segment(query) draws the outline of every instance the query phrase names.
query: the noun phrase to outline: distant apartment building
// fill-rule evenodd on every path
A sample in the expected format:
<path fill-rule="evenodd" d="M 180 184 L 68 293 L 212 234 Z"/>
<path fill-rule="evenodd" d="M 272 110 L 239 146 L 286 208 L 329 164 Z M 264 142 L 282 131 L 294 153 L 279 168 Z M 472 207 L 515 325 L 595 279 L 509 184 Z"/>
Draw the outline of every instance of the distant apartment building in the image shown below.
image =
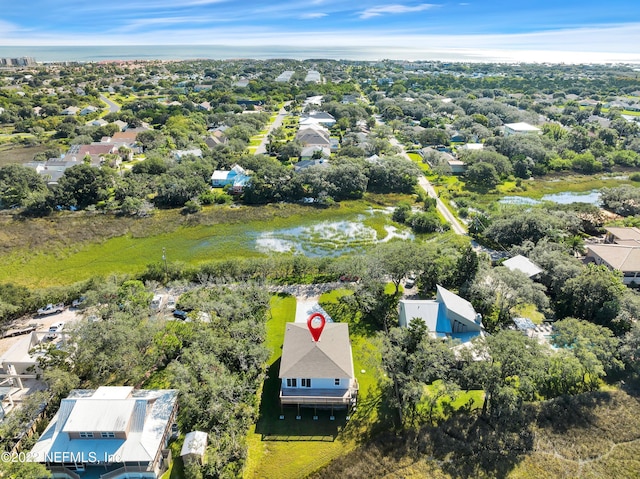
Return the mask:
<path fill-rule="evenodd" d="M 35 65 L 36 63 L 35 59 L 31 57 L 20 57 L 18 58 L 0 58 L 0 67 L 23 66 L 28 66 Z"/>
<path fill-rule="evenodd" d="M 280 74 L 275 80 L 277 82 L 289 82 L 294 74 L 294 71 L 288 70 Z"/>
<path fill-rule="evenodd" d="M 317 71 L 313 70 L 309 70 L 305 78 L 305 82 L 314 83 L 321 83 L 321 74 Z"/>

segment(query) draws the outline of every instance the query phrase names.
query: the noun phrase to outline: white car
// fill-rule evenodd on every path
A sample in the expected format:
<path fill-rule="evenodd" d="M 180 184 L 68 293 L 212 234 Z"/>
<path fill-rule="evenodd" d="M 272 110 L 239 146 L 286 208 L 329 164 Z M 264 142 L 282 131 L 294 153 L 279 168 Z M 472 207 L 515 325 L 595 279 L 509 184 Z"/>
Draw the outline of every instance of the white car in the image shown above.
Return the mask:
<path fill-rule="evenodd" d="M 164 296 L 159 294 L 155 294 L 153 298 L 150 305 L 151 309 L 157 310 L 161 308 L 164 301 Z"/>
<path fill-rule="evenodd" d="M 45 338 L 48 339 L 55 339 L 58 335 L 64 328 L 65 323 L 63 322 L 59 322 L 52 324 L 49 329 L 49 331 Z"/>
<path fill-rule="evenodd" d="M 176 308 L 176 298 L 173 296 L 169 296 L 166 304 L 166 308 L 171 310 L 175 310 Z"/>

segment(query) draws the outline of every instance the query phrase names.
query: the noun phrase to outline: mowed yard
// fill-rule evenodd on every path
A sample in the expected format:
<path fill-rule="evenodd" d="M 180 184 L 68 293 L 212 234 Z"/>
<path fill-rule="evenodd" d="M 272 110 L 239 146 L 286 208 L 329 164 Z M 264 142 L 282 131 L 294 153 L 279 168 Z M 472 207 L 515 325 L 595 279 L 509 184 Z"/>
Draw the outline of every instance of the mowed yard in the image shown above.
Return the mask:
<path fill-rule="evenodd" d="M 297 478 L 304 477 L 326 465 L 336 458 L 349 452 L 369 436 L 379 419 L 379 410 L 381 406 L 379 383 L 380 378 L 379 367 L 381 359 L 373 335 L 365 333 L 363 328 L 350 328 L 355 373 L 360 389 L 357 409 L 347 422 L 346 412 L 335 411 L 335 420 L 330 420 L 330 411 L 318 411 L 318 420 L 312 419 L 313 409 L 301 409 L 302 419 L 296 420 L 296 408 L 284 409 L 285 420 L 278 419 L 281 413 L 278 399 L 279 389 L 278 373 L 286 323 L 295 321 L 296 298 L 288 295 L 275 295 L 271 302 L 271 316 L 267 323 L 267 344 L 271 351 L 268 374 L 261 395 L 260 418 L 248 435 L 248 458 L 244 474 L 244 478 Z M 336 300 L 339 295 L 346 293 L 343 289 L 322 296 L 321 300 Z"/>

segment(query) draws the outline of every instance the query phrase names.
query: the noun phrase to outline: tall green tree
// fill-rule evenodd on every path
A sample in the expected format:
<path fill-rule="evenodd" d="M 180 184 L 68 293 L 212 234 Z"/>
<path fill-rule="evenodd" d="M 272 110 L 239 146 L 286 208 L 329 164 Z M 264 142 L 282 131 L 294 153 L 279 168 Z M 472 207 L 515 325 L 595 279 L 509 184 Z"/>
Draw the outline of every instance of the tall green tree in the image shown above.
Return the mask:
<path fill-rule="evenodd" d="M 43 179 L 34 169 L 15 164 L 0 167 L 0 208 L 19 207 L 27 205 L 31 199 L 39 193 L 43 194 L 47 188 Z"/>
<path fill-rule="evenodd" d="M 621 369 L 623 365 L 617 355 L 619 341 L 608 328 L 585 321 L 573 318 L 567 318 L 555 323 L 552 339 L 553 344 L 558 347 L 565 348 L 573 354 L 581 364 L 582 382 L 586 390 L 593 390 L 598 388 L 602 378 L 614 371 Z"/>
<path fill-rule="evenodd" d="M 623 283 L 620 274 L 610 270 L 604 265 L 597 266 L 589 263 L 579 276 L 568 279 L 561 290 L 557 310 L 559 317 L 573 317 L 590 321 L 616 330 L 616 325 L 614 321 L 621 308 L 621 300 L 626 292 L 626 288 Z"/>

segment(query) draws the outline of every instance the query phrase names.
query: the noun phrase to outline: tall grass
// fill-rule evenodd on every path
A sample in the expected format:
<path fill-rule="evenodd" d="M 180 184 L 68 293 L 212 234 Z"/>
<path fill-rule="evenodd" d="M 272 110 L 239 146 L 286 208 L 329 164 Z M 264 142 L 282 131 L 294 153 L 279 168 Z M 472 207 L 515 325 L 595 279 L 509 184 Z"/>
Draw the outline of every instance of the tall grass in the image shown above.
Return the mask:
<path fill-rule="evenodd" d="M 152 217 L 138 219 L 114 217 L 110 215 L 85 213 L 60 213 L 49 218 L 20 221 L 6 215 L 0 217 L 0 259 L 3 263 L 0 273 L 0 280 L 33 287 L 44 287 L 59 284 L 69 284 L 99 275 L 118 273 L 136 274 L 142 272 L 148 264 L 160 262 L 164 251 L 168 262 L 184 263 L 194 265 L 209 261 L 260 256 L 254 245 L 256 236 L 263 232 L 312 224 L 321 221 L 349 219 L 353 220 L 369 211 L 374 204 L 368 201 L 341 202 L 337 207 L 324 209 L 291 204 L 236 208 L 215 206 L 205 208 L 202 213 L 186 216 L 176 211 L 158 211 Z M 385 216 L 370 216 L 368 223 L 378 231 L 384 231 Z"/>

